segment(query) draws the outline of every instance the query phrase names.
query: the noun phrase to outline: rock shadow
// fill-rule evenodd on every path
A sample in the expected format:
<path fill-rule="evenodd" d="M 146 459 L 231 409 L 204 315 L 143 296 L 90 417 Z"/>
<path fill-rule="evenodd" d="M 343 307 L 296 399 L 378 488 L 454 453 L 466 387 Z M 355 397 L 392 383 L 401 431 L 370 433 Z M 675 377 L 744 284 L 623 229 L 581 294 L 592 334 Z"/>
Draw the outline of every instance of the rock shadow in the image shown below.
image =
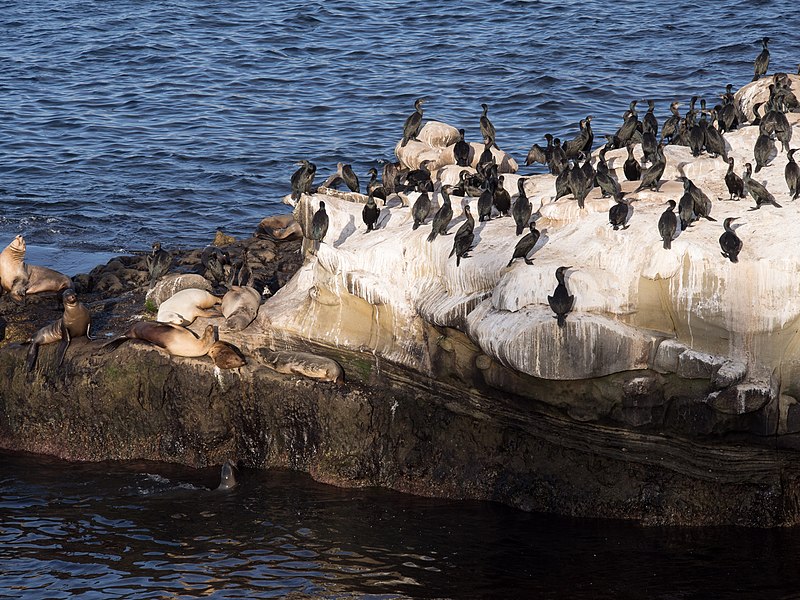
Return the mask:
<path fill-rule="evenodd" d="M 333 247 L 337 248 L 347 240 L 352 234 L 356 232 L 357 228 L 355 224 L 355 219 L 353 215 L 349 215 L 349 221 L 347 225 L 343 228 L 338 239 L 333 242 Z"/>

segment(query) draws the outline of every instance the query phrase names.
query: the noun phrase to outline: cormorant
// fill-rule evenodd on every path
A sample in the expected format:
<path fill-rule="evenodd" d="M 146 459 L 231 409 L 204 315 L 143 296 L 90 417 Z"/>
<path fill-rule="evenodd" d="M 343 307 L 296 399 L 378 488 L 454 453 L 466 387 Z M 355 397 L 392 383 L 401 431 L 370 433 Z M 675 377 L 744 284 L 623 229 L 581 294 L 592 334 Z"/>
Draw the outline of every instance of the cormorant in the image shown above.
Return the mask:
<path fill-rule="evenodd" d="M 545 148 L 540 147 L 538 144 L 534 143 L 526 156 L 525 166 L 528 166 L 534 163 L 548 164 L 551 154 L 552 156 L 553 142 L 553 136 L 549 133 L 544 136 L 548 143 Z"/>
<path fill-rule="evenodd" d="M 571 192 L 572 170 L 578 167 L 573 167 L 572 163 L 568 161 L 564 161 L 566 164 L 559 175 L 556 177 L 555 184 L 555 188 L 556 194 L 553 200 L 554 203 Z"/>
<path fill-rule="evenodd" d="M 470 158 L 471 148 L 470 144 L 465 141 L 465 129 L 459 129 L 459 140 L 455 143 L 453 151 L 456 165 L 466 167 L 470 165 Z"/>
<path fill-rule="evenodd" d="M 673 212 L 676 205 L 674 200 L 667 201 L 668 207 L 662 214 L 659 220 L 658 225 L 659 233 L 663 241 L 663 249 L 671 249 L 671 243 L 675 236 L 678 229 L 678 216 Z"/>
<path fill-rule="evenodd" d="M 495 163 L 494 155 L 491 150 L 493 143 L 494 143 L 493 138 L 489 138 L 485 143 L 484 149 L 479 158 L 478 162 L 476 166 L 476 172 L 481 173 L 490 164 Z"/>
<path fill-rule="evenodd" d="M 725 177 L 725 182 L 730 195 L 729 200 L 738 200 L 746 197 L 743 180 L 734 171 L 734 158 L 729 156 L 728 161 L 729 167 Z"/>
<path fill-rule="evenodd" d="M 450 186 L 445 185 L 440 188 L 440 194 L 442 198 L 442 204 L 435 214 L 432 223 L 432 230 L 427 239 L 428 243 L 434 241 L 437 235 L 446 235 L 447 228 L 453 216 L 453 211 L 449 194 Z"/>
<path fill-rule="evenodd" d="M 719 241 L 723 256 L 730 259 L 730 261 L 734 263 L 738 262 L 738 255 L 742 249 L 743 245 L 742 241 L 736 234 L 731 226 L 732 222 L 738 218 L 735 217 L 730 217 L 725 219 L 723 224 L 725 232 L 720 236 Z"/>
<path fill-rule="evenodd" d="M 601 150 L 600 158 L 597 166 L 595 178 L 597 183 L 601 190 L 603 198 L 610 197 L 617 198 L 621 192 L 620 185 L 611 173 L 604 158 L 604 151 Z"/>
<path fill-rule="evenodd" d="M 686 230 L 697 218 L 694 211 L 694 201 L 690 193 L 684 192 L 678 204 L 678 216 L 680 220 L 681 230 Z"/>
<path fill-rule="evenodd" d="M 527 196 L 524 188 L 525 180 L 523 177 L 518 180 L 518 196 L 511 210 L 511 212 L 516 224 L 516 235 L 521 235 L 525 225 L 530 219 L 532 212 L 532 206 Z"/>
<path fill-rule="evenodd" d="M 377 206 L 372 192 L 370 192 L 367 199 L 367 202 L 362 210 L 362 218 L 367 227 L 367 232 L 374 230 L 381 211 Z"/>
<path fill-rule="evenodd" d="M 326 235 L 329 223 L 329 218 L 326 212 L 324 201 L 320 201 L 318 210 L 313 214 L 311 225 L 310 239 L 321 243 Z"/>
<path fill-rule="evenodd" d="M 168 272 L 172 263 L 172 258 L 169 252 L 162 249 L 160 241 L 152 243 L 152 252 L 146 258 L 146 264 L 150 278 L 150 287 L 152 288 L 156 281 Z"/>
<path fill-rule="evenodd" d="M 619 193 L 614 198 L 616 203 L 609 209 L 609 222 L 615 231 L 621 227 L 623 229 L 627 229 L 629 225 L 627 223 L 629 220 L 632 208 L 628 199 L 624 198 L 624 193 Z"/>
<path fill-rule="evenodd" d="M 653 100 L 647 100 L 648 105 L 648 109 L 643 119 L 643 133 L 650 133 L 656 136 L 659 128 L 657 119 L 654 114 L 655 104 Z"/>
<path fill-rule="evenodd" d="M 785 178 L 789 191 L 791 199 L 796 200 L 800 195 L 800 166 L 795 162 L 793 154 L 799 149 L 790 149 L 787 154 L 788 161 L 785 168 Z"/>
<path fill-rule="evenodd" d="M 472 243 L 474 239 L 474 235 L 473 231 L 475 222 L 471 214 L 469 205 L 464 205 L 463 213 L 466 220 L 459 228 L 455 234 L 453 248 L 448 258 L 455 254 L 457 267 L 460 266 L 460 259 L 469 257 L 468 253 L 471 248 Z"/>
<path fill-rule="evenodd" d="M 761 41 L 762 45 L 762 50 L 754 61 L 754 76 L 752 81 L 756 81 L 763 75 L 767 73 L 770 59 L 770 54 L 768 49 L 769 37 L 763 37 Z"/>
<path fill-rule="evenodd" d="M 492 124 L 487 115 L 488 111 L 488 105 L 484 103 L 481 106 L 483 110 L 483 114 L 480 118 L 480 130 L 485 142 L 490 146 L 495 145 L 496 134 L 494 125 Z"/>
<path fill-rule="evenodd" d="M 494 204 L 501 216 L 508 216 L 511 206 L 511 197 L 508 191 L 503 186 L 504 176 L 501 175 L 498 180 L 498 184 L 494 192 Z"/>
<path fill-rule="evenodd" d="M 419 98 L 414 103 L 415 111 L 405 121 L 403 132 L 403 138 L 401 143 L 401 147 L 405 146 L 409 140 L 413 139 L 416 140 L 420 129 L 423 115 L 422 105 L 426 100 L 423 98 Z"/>
<path fill-rule="evenodd" d="M 295 171 L 291 177 L 291 198 L 297 202 L 303 193 L 310 194 L 316 170 L 316 165 L 306 160 L 301 160 L 296 164 L 301 165 L 299 169 Z"/>
<path fill-rule="evenodd" d="M 490 220 L 494 200 L 495 184 L 493 180 L 489 179 L 484 184 L 484 188 L 478 199 L 477 208 L 480 223 L 486 220 Z"/>
<path fill-rule="evenodd" d="M 514 249 L 512 257 L 507 266 L 511 266 L 514 260 L 518 258 L 523 258 L 526 264 L 530 265 L 533 264 L 533 260 L 527 258 L 528 253 L 534 248 L 540 237 L 540 233 L 535 226 L 535 222 L 531 222 L 529 225 L 530 232 L 521 238 L 517 243 Z"/>
<path fill-rule="evenodd" d="M 664 123 L 662 127 L 661 141 L 667 140 L 667 143 L 671 143 L 674 137 L 678 134 L 681 117 L 678 108 L 681 104 L 677 101 L 671 103 L 670 110 L 672 114 Z"/>
<path fill-rule="evenodd" d="M 566 159 L 577 158 L 579 155 L 587 145 L 591 146 L 593 136 L 590 127 L 587 116 L 587 119 L 582 119 L 580 122 L 580 133 L 573 139 L 563 143 L 561 146 Z"/>
<path fill-rule="evenodd" d="M 384 206 L 386 205 L 387 193 L 383 184 L 377 180 L 377 171 L 374 167 L 369 169 L 368 174 L 371 177 L 367 184 L 367 193 L 377 199 L 380 199 L 384 201 Z"/>
<path fill-rule="evenodd" d="M 720 131 L 712 126 L 704 128 L 705 139 L 704 144 L 709 154 L 716 156 L 720 156 L 727 162 L 728 158 L 726 146 L 724 138 Z M 712 111 L 712 125 L 714 117 L 719 121 L 719 117 L 716 111 Z"/>
<path fill-rule="evenodd" d="M 628 156 L 623 166 L 623 171 L 627 180 L 632 181 L 641 180 L 641 166 L 635 158 L 633 154 L 634 148 L 633 144 L 628 144 L 626 147 Z"/>
<path fill-rule="evenodd" d="M 565 327 L 565 320 L 567 315 L 572 309 L 574 302 L 574 296 L 569 294 L 564 279 L 564 273 L 572 267 L 561 266 L 556 270 L 555 274 L 558 284 L 555 289 L 552 296 L 547 297 L 549 305 L 555 314 L 557 319 L 557 323 L 559 327 Z"/>
<path fill-rule="evenodd" d="M 770 160 L 771 154 L 777 151 L 770 135 L 762 133 L 758 137 L 754 149 L 754 156 L 756 164 L 755 173 L 759 172 Z"/>
<path fill-rule="evenodd" d="M 696 216 L 699 218 L 701 217 L 711 221 L 717 221 L 710 216 L 712 205 L 710 198 L 686 176 L 684 179 L 684 193 L 691 195 L 693 202 L 693 210 Z"/>
<path fill-rule="evenodd" d="M 344 182 L 347 187 L 353 192 L 360 193 L 359 183 L 358 178 L 355 174 L 351 166 L 340 161 L 337 165 L 337 171 L 326 179 L 322 187 L 333 188 L 339 184 L 339 182 Z"/>
<path fill-rule="evenodd" d="M 432 207 L 429 195 L 427 190 L 422 190 L 419 196 L 412 206 L 413 225 L 411 229 L 416 230 L 421 225 L 430 214 Z"/>
<path fill-rule="evenodd" d="M 642 173 L 641 184 L 634 190 L 634 194 L 646 188 L 658 192 L 660 187 L 660 179 L 666 167 L 666 161 L 663 150 L 664 143 L 661 141 L 657 147 L 656 156 L 656 162 Z"/>
<path fill-rule="evenodd" d="M 783 208 L 776 201 L 773 195 L 761 183 L 756 181 L 751 178 L 752 170 L 752 165 L 746 162 L 743 178 L 745 189 L 756 202 L 756 207 L 749 210 L 756 210 L 765 204 L 771 204 L 778 208 Z"/>

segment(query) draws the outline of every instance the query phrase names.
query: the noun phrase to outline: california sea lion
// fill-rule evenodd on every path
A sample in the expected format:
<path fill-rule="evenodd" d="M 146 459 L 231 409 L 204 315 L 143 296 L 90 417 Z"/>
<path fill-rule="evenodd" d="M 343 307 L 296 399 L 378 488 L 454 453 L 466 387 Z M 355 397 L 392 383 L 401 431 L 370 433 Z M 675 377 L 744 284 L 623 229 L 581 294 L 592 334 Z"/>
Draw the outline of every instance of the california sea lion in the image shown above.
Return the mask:
<path fill-rule="evenodd" d="M 289 351 L 278 351 L 266 356 L 267 365 L 279 373 L 299 375 L 326 382 L 344 383 L 344 375 L 342 367 L 333 359 L 309 353 Z"/>
<path fill-rule="evenodd" d="M 178 325 L 148 321 L 142 321 L 136 323 L 120 336 L 104 344 L 103 349 L 114 349 L 126 341 L 136 339 L 146 341 L 166 350 L 170 355 L 185 357 L 198 357 L 206 355 L 216 340 L 213 325 L 208 325 L 205 329 L 203 335 L 199 338 L 190 330 Z"/>
<path fill-rule="evenodd" d="M 49 268 L 36 265 L 26 265 L 29 280 L 26 294 L 33 294 L 45 292 L 60 292 L 72 287 L 72 282 L 69 277 L 59 272 Z"/>
<path fill-rule="evenodd" d="M 230 330 L 239 331 L 244 329 L 255 319 L 261 300 L 261 295 L 255 288 L 248 286 L 232 286 L 230 290 L 226 293 L 222 300 L 221 312 L 226 319 L 225 323 L 225 327 Z"/>
<path fill-rule="evenodd" d="M 90 339 L 91 316 L 88 309 L 78 301 L 76 292 L 71 288 L 64 291 L 62 295 L 64 308 L 64 315 L 54 322 L 38 330 L 30 340 L 30 345 L 27 355 L 26 365 L 29 372 L 34 368 L 37 358 L 40 345 L 53 343 L 59 341 L 56 358 L 56 367 L 61 365 L 67 349 L 72 338 L 85 336 Z"/>
<path fill-rule="evenodd" d="M 28 282 L 28 273 L 24 264 L 24 260 L 26 249 L 25 241 L 21 235 L 17 235 L 12 241 L 0 254 L 0 283 L 3 291 L 9 293 L 14 300 L 21 301 L 27 292 Z"/>
<path fill-rule="evenodd" d="M 179 291 L 163 302 L 159 307 L 157 321 L 164 323 L 170 323 L 178 325 L 189 325 L 198 317 L 214 317 L 219 316 L 220 312 L 212 307 L 221 302 L 220 298 L 202 289 L 191 288 Z"/>
<path fill-rule="evenodd" d="M 246 362 L 240 351 L 234 345 L 221 341 L 216 341 L 209 350 L 208 354 L 212 359 L 217 367 L 221 369 L 229 369 L 238 368 L 245 365 Z"/>
<path fill-rule="evenodd" d="M 235 466 L 233 462 L 229 458 L 221 467 L 220 483 L 216 490 L 219 491 L 227 491 L 236 487 L 237 483 L 234 472 Z"/>

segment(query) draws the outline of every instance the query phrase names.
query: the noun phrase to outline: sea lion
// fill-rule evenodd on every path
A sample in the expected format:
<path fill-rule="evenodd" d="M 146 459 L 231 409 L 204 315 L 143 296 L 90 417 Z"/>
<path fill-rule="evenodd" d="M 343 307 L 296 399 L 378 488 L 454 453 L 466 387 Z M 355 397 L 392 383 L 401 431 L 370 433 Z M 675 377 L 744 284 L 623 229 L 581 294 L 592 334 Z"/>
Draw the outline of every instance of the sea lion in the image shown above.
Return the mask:
<path fill-rule="evenodd" d="M 57 293 L 72 287 L 72 282 L 69 277 L 55 270 L 46 267 L 35 265 L 26 265 L 29 280 L 26 292 L 28 295 L 33 294 L 47 292 L 55 292 Z"/>
<path fill-rule="evenodd" d="M 221 313 L 213 307 L 221 302 L 220 298 L 203 289 L 189 288 L 177 292 L 160 304 L 156 320 L 163 323 L 170 323 L 178 325 L 189 325 L 198 317 L 217 317 Z"/>
<path fill-rule="evenodd" d="M 14 300 L 21 301 L 27 293 L 28 282 L 29 278 L 27 269 L 25 267 L 24 260 L 26 249 L 26 245 L 24 239 L 21 235 L 17 235 L 5 249 L 0 254 L 0 285 L 3 291 L 9 293 Z"/>
<path fill-rule="evenodd" d="M 223 463 L 221 468 L 220 483 L 216 490 L 219 491 L 227 491 L 236 487 L 238 483 L 234 474 L 235 467 L 234 463 L 229 459 Z"/>
<path fill-rule="evenodd" d="M 265 358 L 268 366 L 279 373 L 298 375 L 325 382 L 334 382 L 340 385 L 344 383 L 344 375 L 342 367 L 333 359 L 305 352 L 285 351 L 281 351 L 268 354 Z"/>
<path fill-rule="evenodd" d="M 61 366 L 66 351 L 72 338 L 85 336 L 90 339 L 91 316 L 88 309 L 78 301 L 76 292 L 69 287 L 62 293 L 64 312 L 62 317 L 37 331 L 29 341 L 30 345 L 27 355 L 26 363 L 28 371 L 32 371 L 37 361 L 39 345 L 60 342 L 56 356 L 56 366 Z"/>
<path fill-rule="evenodd" d="M 245 365 L 246 361 L 242 355 L 238 348 L 226 342 L 220 341 L 216 341 L 207 352 L 212 359 L 217 367 L 221 369 L 231 369 L 238 368 Z"/>
<path fill-rule="evenodd" d="M 202 336 L 198 338 L 192 331 L 181 326 L 168 323 L 162 323 L 150 321 L 142 321 L 134 324 L 122 335 L 104 344 L 103 348 L 108 350 L 116 348 L 127 340 L 142 340 L 153 344 L 167 351 L 170 355 L 184 357 L 198 357 L 206 355 L 215 342 L 215 333 L 212 324 L 206 327 Z"/>
<path fill-rule="evenodd" d="M 221 310 L 226 319 L 224 328 L 236 331 L 240 331 L 246 328 L 255 319 L 261 300 L 261 295 L 255 288 L 248 286 L 232 286 L 230 290 L 226 293 L 222 300 Z"/>

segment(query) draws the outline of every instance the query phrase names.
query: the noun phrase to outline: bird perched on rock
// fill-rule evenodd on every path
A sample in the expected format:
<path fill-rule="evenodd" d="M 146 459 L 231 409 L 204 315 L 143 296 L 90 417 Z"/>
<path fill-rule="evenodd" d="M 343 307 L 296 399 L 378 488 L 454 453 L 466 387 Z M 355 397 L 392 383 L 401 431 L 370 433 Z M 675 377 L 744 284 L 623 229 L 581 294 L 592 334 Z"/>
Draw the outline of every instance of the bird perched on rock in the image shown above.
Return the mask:
<path fill-rule="evenodd" d="M 465 141 L 465 129 L 459 129 L 459 139 L 455 144 L 453 150 L 456 165 L 465 167 L 470 165 L 470 158 L 471 148 L 470 144 Z"/>
<path fill-rule="evenodd" d="M 671 249 L 671 243 L 679 231 L 679 224 L 678 217 L 674 212 L 676 205 L 674 200 L 667 201 L 668 207 L 662 214 L 658 223 L 658 229 L 662 240 L 664 249 Z"/>
<path fill-rule="evenodd" d="M 146 264 L 150 278 L 150 287 L 152 288 L 156 281 L 168 272 L 172 263 L 172 258 L 169 252 L 162 249 L 160 241 L 152 243 L 152 252 L 146 257 Z"/>
<path fill-rule="evenodd" d="M 533 264 L 532 259 L 528 259 L 527 256 L 533 248 L 534 248 L 540 237 L 540 233 L 535 226 L 535 222 L 531 222 L 529 225 L 529 232 L 518 241 L 514 249 L 512 257 L 507 266 L 511 266 L 514 260 L 518 258 L 523 258 L 526 264 L 531 265 Z"/>
<path fill-rule="evenodd" d="M 641 167 L 639 163 L 633 155 L 634 145 L 629 143 L 626 147 L 627 153 L 627 158 L 623 165 L 623 173 L 628 181 L 636 181 L 641 179 Z"/>
<path fill-rule="evenodd" d="M 316 165 L 306 160 L 302 160 L 297 163 L 301 167 L 295 171 L 291 177 L 291 198 L 296 201 L 300 199 L 301 193 L 310 194 L 316 171 Z"/>
<path fill-rule="evenodd" d="M 413 224 L 412 229 L 415 230 L 426 220 L 431 211 L 432 207 L 429 195 L 427 191 L 423 190 L 412 206 L 412 210 Z"/>
<path fill-rule="evenodd" d="M 567 314 L 571 311 L 574 303 L 574 296 L 569 294 L 568 290 L 565 283 L 565 273 L 571 266 L 562 266 L 556 269 L 555 276 L 558 283 L 552 295 L 547 297 L 550 307 L 556 315 L 558 327 L 565 327 Z"/>
<path fill-rule="evenodd" d="M 367 184 L 367 193 L 372 195 L 376 199 L 382 199 L 385 207 L 387 198 L 387 193 L 384 186 L 377 178 L 377 169 L 373 168 L 368 169 L 368 175 L 371 177 Z"/>
<path fill-rule="evenodd" d="M 319 208 L 312 217 L 311 228 L 309 239 L 316 241 L 322 242 L 327 232 L 329 224 L 329 218 L 326 211 L 324 201 L 320 201 Z"/>
<path fill-rule="evenodd" d="M 749 210 L 755 210 L 760 209 L 763 204 L 771 204 L 778 208 L 783 208 L 776 201 L 773 195 L 768 191 L 764 185 L 752 179 L 752 165 L 749 163 L 745 163 L 745 171 L 742 178 L 746 190 L 756 202 L 756 207 Z"/>
<path fill-rule="evenodd" d="M 495 143 L 496 133 L 494 126 L 487 116 L 488 110 L 488 105 L 484 103 L 480 105 L 483 109 L 483 113 L 479 120 L 480 130 L 485 142 L 490 145 L 497 147 Z"/>
<path fill-rule="evenodd" d="M 696 216 L 699 218 L 701 217 L 711 221 L 717 221 L 710 216 L 712 206 L 710 198 L 696 185 L 688 177 L 684 177 L 684 193 L 691 196 L 693 203 L 693 210 Z"/>
<path fill-rule="evenodd" d="M 729 167 L 725 175 L 725 182 L 730 195 L 729 200 L 738 200 L 746 197 L 743 180 L 734 171 L 734 158 L 729 156 L 728 161 Z"/>
<path fill-rule="evenodd" d="M 787 154 L 788 161 L 785 168 L 785 178 L 789 191 L 791 199 L 796 200 L 800 195 L 800 167 L 795 161 L 793 155 L 799 149 L 791 149 Z"/>
<path fill-rule="evenodd" d="M 762 132 L 758 137 L 754 149 L 754 157 L 756 164 L 755 172 L 758 173 L 771 159 L 771 155 L 777 151 L 770 135 Z"/>
<path fill-rule="evenodd" d="M 738 262 L 738 255 L 742 249 L 743 245 L 742 241 L 736 234 L 731 226 L 732 222 L 738 218 L 735 217 L 730 217 L 725 219 L 723 224 L 725 232 L 720 236 L 719 241 L 723 256 L 730 259 L 730 261 L 734 263 Z"/>
<path fill-rule="evenodd" d="M 377 206 L 373 194 L 369 193 L 366 203 L 362 210 L 362 219 L 367 227 L 366 233 L 374 230 L 381 211 Z"/>
<path fill-rule="evenodd" d="M 471 248 L 472 243 L 474 239 L 474 227 L 475 221 L 471 214 L 469 205 L 464 205 L 463 213 L 466 220 L 459 228 L 455 234 L 453 248 L 448 258 L 455 254 L 457 267 L 460 266 L 460 259 L 469 257 L 468 253 Z"/>
<path fill-rule="evenodd" d="M 532 206 L 527 196 L 524 188 L 525 180 L 523 177 L 518 180 L 518 196 L 511 210 L 511 212 L 516 224 L 516 235 L 521 235 L 525 225 L 530 219 L 532 212 Z"/>
<path fill-rule="evenodd" d="M 425 101 L 425 98 L 420 98 L 415 101 L 414 107 L 415 111 L 405 120 L 401 145 L 403 147 L 412 139 L 416 140 L 421 127 L 423 112 L 422 106 Z"/>
<path fill-rule="evenodd" d="M 507 190 L 503 187 L 504 176 L 500 175 L 498 180 L 498 184 L 495 189 L 493 202 L 496 209 L 497 209 L 501 216 L 508 216 L 511 206 L 511 197 Z"/>
<path fill-rule="evenodd" d="M 628 222 L 632 213 L 631 200 L 625 198 L 624 193 L 620 193 L 614 197 L 616 203 L 609 209 L 609 222 L 615 231 L 620 228 L 625 229 L 629 227 Z"/>
<path fill-rule="evenodd" d="M 442 199 L 442 204 L 435 214 L 432 223 L 432 230 L 427 239 L 428 242 L 433 242 L 438 235 L 447 235 L 447 228 L 453 216 L 453 211 L 449 194 L 451 186 L 446 185 L 441 187 L 440 192 Z"/>
<path fill-rule="evenodd" d="M 666 165 L 666 161 L 663 150 L 664 143 L 661 141 L 657 147 L 656 156 L 656 161 L 642 174 L 641 183 L 634 191 L 635 193 L 647 188 L 652 190 L 658 192 L 660 187 L 660 179 L 664 172 Z"/>
<path fill-rule="evenodd" d="M 680 107 L 680 103 L 676 101 L 671 103 L 670 107 L 671 115 L 664 123 L 662 127 L 661 141 L 666 141 L 666 143 L 671 143 L 676 136 L 678 135 L 681 118 L 678 108 Z"/>
<path fill-rule="evenodd" d="M 761 41 L 762 45 L 762 50 L 756 58 L 754 62 L 754 76 L 752 81 L 756 81 L 763 75 L 767 73 L 770 59 L 770 54 L 768 49 L 769 37 L 763 37 Z"/>
<path fill-rule="evenodd" d="M 544 135 L 547 142 L 547 147 L 543 148 L 534 142 L 526 157 L 525 166 L 528 166 L 534 163 L 538 163 L 546 165 L 549 161 L 552 154 L 553 146 L 553 136 L 549 133 Z"/>
<path fill-rule="evenodd" d="M 326 179 L 323 185 L 325 187 L 335 187 L 340 182 L 344 182 L 350 191 L 360 193 L 360 187 L 358 177 L 354 172 L 351 165 L 340 162 L 337 165 L 337 172 Z"/>

